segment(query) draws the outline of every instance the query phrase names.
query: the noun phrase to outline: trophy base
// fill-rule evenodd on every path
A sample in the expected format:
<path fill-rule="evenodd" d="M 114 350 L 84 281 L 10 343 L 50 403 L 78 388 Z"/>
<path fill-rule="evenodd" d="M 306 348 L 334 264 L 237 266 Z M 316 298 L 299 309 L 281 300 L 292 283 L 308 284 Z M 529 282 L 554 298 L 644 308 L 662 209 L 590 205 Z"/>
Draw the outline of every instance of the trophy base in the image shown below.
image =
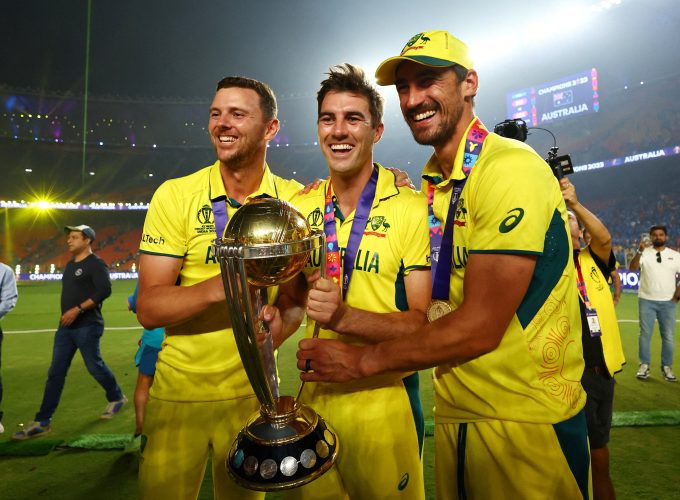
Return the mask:
<path fill-rule="evenodd" d="M 292 396 L 282 396 L 276 400 L 276 409 L 272 410 L 263 406 L 258 414 L 253 415 L 239 434 L 231 448 L 228 459 L 228 471 L 237 484 L 249 489 L 261 491 L 275 491 L 299 487 L 310 482 L 319 477 L 331 467 L 337 457 L 338 449 L 338 441 L 335 433 L 316 412 L 307 406 L 298 402 Z"/>

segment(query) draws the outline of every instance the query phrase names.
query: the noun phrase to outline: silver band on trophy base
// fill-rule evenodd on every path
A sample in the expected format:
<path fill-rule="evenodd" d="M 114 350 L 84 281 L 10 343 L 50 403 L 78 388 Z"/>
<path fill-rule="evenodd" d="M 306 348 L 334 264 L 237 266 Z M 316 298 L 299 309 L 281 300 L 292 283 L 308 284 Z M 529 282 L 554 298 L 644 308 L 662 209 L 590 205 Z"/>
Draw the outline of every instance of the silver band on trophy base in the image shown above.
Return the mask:
<path fill-rule="evenodd" d="M 442 300 L 434 299 L 430 304 L 427 309 L 427 318 L 430 323 L 433 322 L 451 312 L 452 312 L 452 306 L 447 302 Z"/>
<path fill-rule="evenodd" d="M 252 199 L 240 208 L 229 221 L 223 236 L 215 241 L 215 254 L 219 260 L 236 343 L 246 373 L 261 406 L 260 412 L 252 416 L 238 435 L 229 453 L 227 469 L 236 482 L 246 488 L 263 491 L 275 491 L 301 486 L 317 478 L 329 469 L 336 459 L 339 448 L 336 434 L 319 415 L 293 397 L 280 395 L 271 334 L 267 324 L 258 319 L 260 310 L 266 303 L 266 287 L 281 284 L 295 276 L 306 264 L 310 253 L 318 249 L 321 253 L 321 263 L 325 262 L 325 240 L 323 232 L 312 232 L 304 217 L 287 202 L 272 198 Z"/>

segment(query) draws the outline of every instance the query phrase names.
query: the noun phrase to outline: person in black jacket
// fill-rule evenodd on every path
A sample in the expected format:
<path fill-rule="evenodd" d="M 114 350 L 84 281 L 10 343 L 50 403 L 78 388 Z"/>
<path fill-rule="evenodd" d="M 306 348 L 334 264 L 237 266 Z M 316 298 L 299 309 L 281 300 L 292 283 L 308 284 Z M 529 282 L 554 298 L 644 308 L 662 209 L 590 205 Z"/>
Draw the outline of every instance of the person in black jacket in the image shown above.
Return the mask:
<path fill-rule="evenodd" d="M 67 264 L 62 277 L 61 309 L 62 313 L 54 341 L 52 361 L 49 370 L 41 406 L 33 421 L 11 437 L 15 440 L 22 440 L 42 436 L 51 431 L 51 419 L 58 405 L 70 364 L 77 350 L 80 351 L 88 371 L 105 390 L 108 403 L 100 418 L 109 419 L 119 412 L 127 400 L 111 371 L 102 359 L 100 351 L 100 339 L 104 331 L 104 322 L 101 311 L 103 301 L 111 295 L 111 284 L 107 266 L 92 250 L 91 245 L 95 238 L 95 232 L 91 227 L 84 225 L 66 227 L 68 251 L 74 256 Z"/>

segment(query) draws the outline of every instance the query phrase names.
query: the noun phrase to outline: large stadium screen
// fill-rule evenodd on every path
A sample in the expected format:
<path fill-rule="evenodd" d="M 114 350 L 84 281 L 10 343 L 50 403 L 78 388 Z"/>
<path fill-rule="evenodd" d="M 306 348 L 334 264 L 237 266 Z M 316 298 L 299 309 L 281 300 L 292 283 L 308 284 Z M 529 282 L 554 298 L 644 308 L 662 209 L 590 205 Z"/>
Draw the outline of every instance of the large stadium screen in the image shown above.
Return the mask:
<path fill-rule="evenodd" d="M 573 116 L 599 111 L 599 102 L 597 70 L 594 68 L 589 70 L 554 81 L 509 93 L 507 97 L 507 106 L 508 116 L 521 119 L 535 127 Z"/>

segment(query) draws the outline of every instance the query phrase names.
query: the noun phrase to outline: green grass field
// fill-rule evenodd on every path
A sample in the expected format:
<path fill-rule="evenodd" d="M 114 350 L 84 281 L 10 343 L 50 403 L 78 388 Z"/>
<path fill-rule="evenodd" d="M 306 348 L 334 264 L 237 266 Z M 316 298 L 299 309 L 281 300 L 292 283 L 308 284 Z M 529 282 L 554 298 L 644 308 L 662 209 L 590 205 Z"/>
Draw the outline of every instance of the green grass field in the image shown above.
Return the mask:
<path fill-rule="evenodd" d="M 136 497 L 137 456 L 117 450 L 98 451 L 77 449 L 53 450 L 44 456 L 0 456 L 0 498 L 6 500 L 43 498 L 56 499 L 112 499 Z M 51 355 L 53 333 L 59 317 L 59 283 L 20 283 L 18 306 L 2 322 L 5 333 L 2 358 L 4 424 L 7 432 L 0 437 L 0 445 L 4 445 L 20 423 L 31 421 L 39 406 Z M 680 425 L 657 425 L 653 426 L 621 426 L 613 428 L 610 446 L 612 474 L 619 499 L 680 499 Z M 668 383 L 661 378 L 658 363 L 660 348 L 659 334 L 655 334 L 652 346 L 652 377 L 643 383 L 634 377 L 637 366 L 637 304 L 635 295 L 625 294 L 617 308 L 628 366 L 617 377 L 615 412 L 617 416 L 626 416 L 623 412 L 642 411 L 680 411 L 680 383 Z M 42 440 L 70 441 L 83 435 L 131 433 L 134 427 L 134 411 L 132 403 L 110 422 L 98 418 L 106 404 L 103 391 L 87 372 L 78 354 L 73 362 L 59 408 L 54 416 L 52 434 L 30 442 L 37 447 Z M 136 375 L 133 358 L 141 331 L 134 315 L 127 311 L 126 296 L 132 292 L 134 282 L 114 282 L 113 294 L 105 303 L 106 332 L 102 340 L 103 357 L 112 369 L 127 395 L 132 396 Z M 285 394 L 295 394 L 297 387 L 297 376 L 293 361 L 295 341 L 281 348 L 280 366 Z M 425 468 L 428 498 L 434 498 L 433 461 L 433 440 L 428 436 L 425 445 Z M 421 378 L 422 398 L 427 420 L 432 420 L 432 391 L 429 374 L 424 372 Z M 212 498 L 209 469 L 199 498 Z M 266 498 L 281 498 L 269 494 Z"/>

